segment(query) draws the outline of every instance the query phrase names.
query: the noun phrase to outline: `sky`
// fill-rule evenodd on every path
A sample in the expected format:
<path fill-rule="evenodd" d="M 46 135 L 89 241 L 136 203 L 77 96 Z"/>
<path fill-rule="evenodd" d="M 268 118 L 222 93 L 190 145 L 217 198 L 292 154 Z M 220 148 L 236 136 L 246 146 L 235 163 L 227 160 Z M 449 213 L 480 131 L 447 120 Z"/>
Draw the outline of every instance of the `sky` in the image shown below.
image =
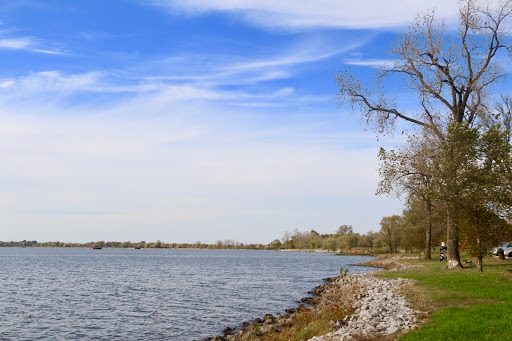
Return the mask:
<path fill-rule="evenodd" d="M 246 243 L 268 243 L 294 229 L 333 233 L 341 224 L 351 224 L 358 233 L 378 230 L 381 217 L 401 213 L 402 203 L 395 198 L 375 196 L 378 183 L 378 148 L 391 148 L 401 142 L 401 137 L 379 137 L 368 129 L 350 107 L 338 107 L 334 74 L 349 67 L 364 78 L 371 74 L 372 68 L 386 62 L 388 52 L 398 33 L 422 10 L 436 7 L 439 15 L 453 20 L 457 1 L 409 0 L 318 1 L 218 0 L 16 0 L 0 0 L 0 240 L 25 240 L 79 242 L 103 240 L 129 241 L 202 242 L 231 239 Z"/>

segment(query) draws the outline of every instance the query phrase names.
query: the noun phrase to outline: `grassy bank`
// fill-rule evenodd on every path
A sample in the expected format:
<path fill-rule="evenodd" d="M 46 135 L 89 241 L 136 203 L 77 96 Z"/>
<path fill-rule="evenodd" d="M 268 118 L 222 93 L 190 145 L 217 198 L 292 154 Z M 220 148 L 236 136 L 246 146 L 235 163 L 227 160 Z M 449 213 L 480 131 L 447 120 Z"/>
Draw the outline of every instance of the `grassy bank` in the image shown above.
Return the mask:
<path fill-rule="evenodd" d="M 414 280 L 414 284 L 407 287 L 405 293 L 411 302 L 418 308 L 428 313 L 427 322 L 420 328 L 402 336 L 399 340 L 512 340 L 512 272 L 512 260 L 500 261 L 494 258 L 485 260 L 483 273 L 476 272 L 476 261 L 472 259 L 472 264 L 466 264 L 466 268 L 455 270 L 446 270 L 446 262 L 442 263 L 436 260 L 428 261 L 404 259 L 400 261 L 416 265 L 422 265 L 422 267 L 403 271 L 394 271 L 378 272 L 378 276 L 389 278 L 403 277 Z M 463 258 L 463 263 L 471 259 Z"/>

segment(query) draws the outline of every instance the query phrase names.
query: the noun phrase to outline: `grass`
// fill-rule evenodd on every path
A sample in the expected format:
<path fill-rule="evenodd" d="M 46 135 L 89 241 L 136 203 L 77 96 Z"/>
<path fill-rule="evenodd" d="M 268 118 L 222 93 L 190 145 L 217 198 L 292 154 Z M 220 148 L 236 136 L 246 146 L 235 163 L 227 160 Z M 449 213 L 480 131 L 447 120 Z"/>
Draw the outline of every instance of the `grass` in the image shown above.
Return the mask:
<path fill-rule="evenodd" d="M 442 263 L 438 261 L 401 260 L 413 264 L 420 264 L 424 267 L 402 271 L 393 271 L 379 272 L 379 276 L 390 278 L 400 277 L 413 279 L 415 284 L 406 287 L 405 292 L 409 299 L 417 308 L 427 312 L 430 316 L 422 327 L 402 336 L 399 340 L 512 340 L 512 274 L 507 270 L 512 270 L 512 260 L 500 261 L 494 258 L 485 260 L 483 273 L 476 272 L 475 260 L 472 265 L 463 269 L 446 270 L 446 262 Z"/>

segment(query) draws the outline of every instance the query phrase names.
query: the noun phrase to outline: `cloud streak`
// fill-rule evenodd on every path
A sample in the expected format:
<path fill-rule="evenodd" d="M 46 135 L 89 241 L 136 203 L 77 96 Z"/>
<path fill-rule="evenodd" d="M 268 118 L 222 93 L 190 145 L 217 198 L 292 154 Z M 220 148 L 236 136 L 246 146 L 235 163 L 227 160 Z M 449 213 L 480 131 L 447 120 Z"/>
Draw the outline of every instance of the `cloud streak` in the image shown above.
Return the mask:
<path fill-rule="evenodd" d="M 0 79 L 0 99 L 10 102 L 26 99 L 33 100 L 35 96 L 52 96 L 52 100 L 57 101 L 80 93 L 99 94 L 135 94 L 153 93 L 155 97 L 164 98 L 168 101 L 187 101 L 196 99 L 217 101 L 224 100 L 236 105 L 249 106 L 270 106 L 265 100 L 274 101 L 293 95 L 295 91 L 294 86 L 276 85 L 275 81 L 292 78 L 301 68 L 313 63 L 321 62 L 353 50 L 364 44 L 374 36 L 370 36 L 351 44 L 347 44 L 341 49 L 327 49 L 313 42 L 299 47 L 294 46 L 285 54 L 277 54 L 273 56 L 247 57 L 220 56 L 209 58 L 210 62 L 206 64 L 200 61 L 206 56 L 175 56 L 137 66 L 137 73 L 131 73 L 128 69 L 122 72 L 110 71 L 92 71 L 80 73 L 67 73 L 56 70 L 33 72 L 23 76 Z M 194 61 L 184 71 L 182 67 L 190 60 Z M 307 100 L 307 95 L 300 100 Z M 250 87 L 257 84 L 258 88 Z M 163 71 L 161 65 L 166 65 Z"/>
<path fill-rule="evenodd" d="M 14 38 L 12 39 L 0 39 L 0 48 L 11 49 L 26 49 L 33 45 L 33 43 L 32 39 L 28 38 Z"/>
<path fill-rule="evenodd" d="M 189 15 L 199 15 L 210 12 L 221 12 L 241 17 L 248 22 L 266 27 L 285 29 L 304 29 L 321 27 L 328 28 L 348 28 L 352 29 L 369 28 L 378 28 L 400 26 L 405 24 L 415 17 L 418 11 L 435 7 L 443 17 L 453 18 L 456 14 L 457 6 L 456 1 L 429 0 L 390 0 L 386 1 L 374 0 L 355 1 L 341 0 L 300 1 L 290 0 L 276 1 L 266 0 L 262 1 L 252 0 L 146 0 L 145 3 L 160 7 L 175 15 L 177 11 Z"/>
<path fill-rule="evenodd" d="M 21 51 L 28 51 L 36 53 L 59 55 L 64 55 L 64 53 L 58 49 L 52 48 L 46 44 L 42 43 L 40 39 L 28 36 L 15 36 L 10 32 L 13 30 L 4 28 L 3 24 L 0 20 L 0 25 L 2 28 L 0 31 L 0 49 L 6 50 Z"/>
<path fill-rule="evenodd" d="M 385 59 L 349 59 L 344 62 L 345 64 L 350 65 L 359 66 L 376 67 L 387 68 L 392 66 L 394 62 L 393 60 Z"/>
<path fill-rule="evenodd" d="M 30 37 L 22 37 L 20 38 L 4 38 L 0 39 L 0 49 L 11 50 L 23 50 L 32 52 L 37 53 L 59 55 L 66 55 L 63 52 L 55 49 L 44 48 L 38 41 Z"/>

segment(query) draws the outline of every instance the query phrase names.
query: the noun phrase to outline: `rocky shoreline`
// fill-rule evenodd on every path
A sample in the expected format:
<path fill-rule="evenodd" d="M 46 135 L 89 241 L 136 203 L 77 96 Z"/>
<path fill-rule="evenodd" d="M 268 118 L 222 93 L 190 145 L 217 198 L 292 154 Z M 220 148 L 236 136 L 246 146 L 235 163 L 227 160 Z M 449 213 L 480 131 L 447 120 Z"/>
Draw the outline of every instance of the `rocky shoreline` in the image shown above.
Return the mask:
<path fill-rule="evenodd" d="M 322 336 L 313 337 L 310 341 L 333 341 L 350 340 L 356 338 L 363 339 L 367 337 L 381 335 L 388 335 L 400 332 L 405 331 L 418 325 L 420 321 L 419 316 L 421 312 L 413 310 L 410 303 L 399 293 L 401 286 L 409 281 L 403 278 L 393 279 L 386 279 L 378 278 L 369 274 L 353 274 L 337 279 L 343 287 L 350 286 L 355 286 L 359 287 L 356 299 L 353 305 L 354 313 L 345 317 L 342 321 L 335 321 L 333 327 L 334 331 Z"/>
<path fill-rule="evenodd" d="M 405 279 L 385 279 L 376 277 L 371 274 L 350 274 L 324 279 L 325 283 L 316 287 L 313 291 L 308 293 L 313 296 L 303 298 L 298 308 L 285 310 L 285 313 L 274 316 L 269 314 L 250 322 L 243 322 L 239 327 L 233 328 L 229 327 L 225 328 L 222 335 L 204 339 L 202 341 L 240 341 L 249 339 L 254 340 L 265 340 L 265 336 L 271 333 L 278 333 L 294 324 L 294 319 L 306 310 L 318 310 L 335 305 L 337 309 L 343 309 L 345 317 L 341 320 L 330 321 L 331 331 L 325 335 L 312 337 L 309 341 L 333 341 L 357 339 L 358 340 L 394 334 L 416 327 L 420 322 L 419 316 L 421 312 L 413 310 L 410 304 L 400 292 L 401 287 L 409 281 Z M 406 269 L 407 265 L 389 260 L 378 260 L 372 265 L 377 266 L 379 261 L 384 261 L 387 268 Z"/>

